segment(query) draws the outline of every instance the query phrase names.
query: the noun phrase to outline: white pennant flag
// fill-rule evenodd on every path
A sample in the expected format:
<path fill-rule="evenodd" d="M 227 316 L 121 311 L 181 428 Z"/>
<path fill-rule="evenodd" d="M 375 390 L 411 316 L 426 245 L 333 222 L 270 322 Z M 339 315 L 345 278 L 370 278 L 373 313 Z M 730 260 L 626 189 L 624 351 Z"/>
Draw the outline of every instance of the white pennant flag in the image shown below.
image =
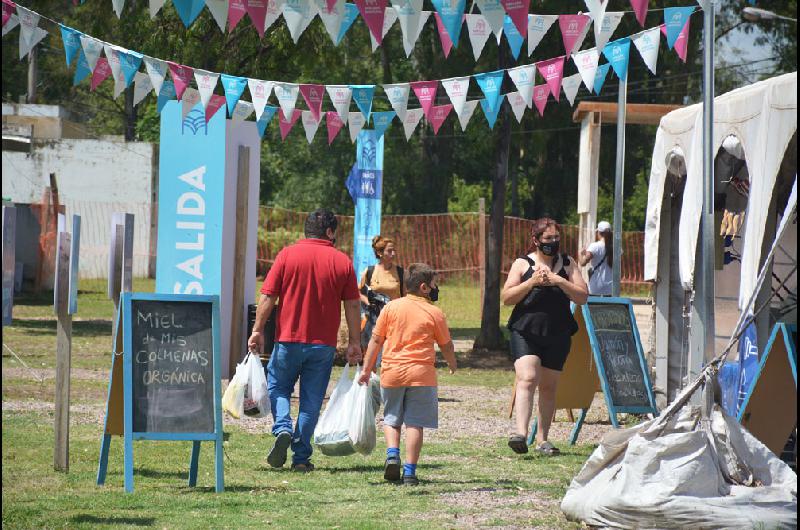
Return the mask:
<path fill-rule="evenodd" d="M 221 31 L 225 32 L 227 22 L 229 7 L 229 0 L 205 0 L 206 5 L 211 13 L 211 14 Z M 165 0 L 150 0 L 151 10 L 151 16 L 153 16 L 152 9 L 153 3 L 158 3 L 163 4 Z"/>
<path fill-rule="evenodd" d="M 4 36 L 13 29 L 19 24 L 19 18 L 16 14 L 12 14 L 6 23 L 2 28 L 2 36 Z"/>
<path fill-rule="evenodd" d="M 112 6 L 114 11 L 118 18 L 121 18 L 121 13 L 124 7 L 125 0 L 112 0 Z"/>
<path fill-rule="evenodd" d="M 410 90 L 410 83 L 400 83 L 398 84 L 389 84 L 383 85 L 384 92 L 389 100 L 390 104 L 400 120 L 405 121 Z"/>
<path fill-rule="evenodd" d="M 396 10 L 392 7 L 386 7 L 385 11 L 382 32 L 382 38 L 384 38 L 388 32 L 397 20 L 398 16 Z M 379 46 L 376 39 L 372 34 L 372 32 L 369 32 L 372 46 L 372 51 L 375 52 Z"/>
<path fill-rule="evenodd" d="M 656 27 L 637 34 L 631 37 L 633 43 L 639 52 L 643 60 L 652 74 L 656 74 L 657 61 L 661 35 L 660 27 Z"/>
<path fill-rule="evenodd" d="M 333 105 L 339 116 L 343 122 L 347 122 L 350 106 L 352 94 L 352 89 L 346 85 L 327 85 L 326 90 Z"/>
<path fill-rule="evenodd" d="M 492 29 L 485 17 L 481 14 L 466 14 L 466 20 L 469 38 L 472 48 L 475 61 L 477 62 L 489 37 L 492 33 Z"/>
<path fill-rule="evenodd" d="M 156 14 L 160 11 L 164 4 L 166 0 L 149 0 L 149 14 L 151 19 L 155 18 Z M 226 13 L 227 11 L 227 5 L 226 7 Z M 213 1 L 215 0 L 210 0 Z M 211 2 L 206 2 L 209 3 Z M 212 13 L 213 15 L 213 10 Z"/>
<path fill-rule="evenodd" d="M 392 0 L 393 8 L 397 12 L 397 17 L 400 23 L 403 40 L 404 49 L 408 58 L 421 31 L 421 27 L 424 23 L 422 20 L 422 12 L 423 0 Z"/>
<path fill-rule="evenodd" d="M 528 19 L 527 37 L 528 39 L 528 56 L 530 56 L 536 48 L 555 21 L 558 19 L 558 15 L 530 15 Z"/>
<path fill-rule="evenodd" d="M 523 117 L 526 107 L 529 106 L 529 103 L 523 96 L 520 92 L 512 92 L 505 95 L 511 107 L 515 117 L 519 124 Z"/>
<path fill-rule="evenodd" d="M 182 119 L 185 119 L 188 114 L 200 101 L 200 96 L 199 91 L 191 87 L 186 87 L 182 96 Z"/>
<path fill-rule="evenodd" d="M 18 5 L 16 7 L 21 31 L 20 40 L 20 44 L 28 45 L 32 49 L 31 44 L 37 32 L 36 31 L 40 18 L 39 14 Z"/>
<path fill-rule="evenodd" d="M 267 103 L 273 88 L 273 82 L 254 79 L 248 79 L 248 86 L 255 112 L 256 120 L 259 120 Z M 293 115 L 291 114 L 295 101 L 292 101 L 289 113 L 287 114 L 284 110 L 284 115 Z"/>
<path fill-rule="evenodd" d="M 212 72 L 198 69 L 194 70 L 194 75 L 197 86 L 200 93 L 201 100 L 204 110 L 208 104 L 218 82 L 219 74 Z"/>
<path fill-rule="evenodd" d="M 354 144 L 359 133 L 364 126 L 366 121 L 364 115 L 360 112 L 350 112 L 348 116 L 348 122 L 347 120 L 351 140 Z"/>
<path fill-rule="evenodd" d="M 243 100 L 239 100 L 236 105 L 232 114 L 232 119 L 234 123 L 242 122 L 248 118 L 254 111 L 254 105 L 250 102 Z"/>
<path fill-rule="evenodd" d="M 415 45 L 419 38 L 424 27 L 432 13 L 431 11 L 422 11 L 420 15 L 419 20 L 416 27 L 416 32 L 410 40 L 404 38 L 403 42 L 404 50 L 408 59 L 413 51 Z"/>
<path fill-rule="evenodd" d="M 573 53 L 572 58 L 583 80 L 585 85 L 590 92 L 593 92 L 596 72 L 599 61 L 599 51 L 595 48 Z"/>
<path fill-rule="evenodd" d="M 107 44 L 104 44 L 104 52 L 108 62 L 115 83 L 120 73 L 121 69 L 118 47 Z"/>
<path fill-rule="evenodd" d="M 585 3 L 589 12 L 590 16 L 595 24 L 595 25 L 599 25 L 603 18 L 608 4 L 608 0 L 585 0 Z"/>
<path fill-rule="evenodd" d="M 471 100 L 467 101 L 461 113 L 457 115 L 462 131 L 465 131 L 470 120 L 472 116 L 480 101 L 481 100 Z"/>
<path fill-rule="evenodd" d="M 508 70 L 508 75 L 512 80 L 518 91 L 523 98 L 529 108 L 532 106 L 532 96 L 535 83 L 536 66 L 535 63 L 514 68 Z"/>
<path fill-rule="evenodd" d="M 89 36 L 82 34 L 80 37 L 82 48 L 89 67 L 93 72 L 103 49 L 103 43 L 100 41 Z"/>
<path fill-rule="evenodd" d="M 270 0 L 267 5 L 267 11 L 265 17 L 265 23 L 264 28 L 265 32 L 281 17 L 283 10 L 283 6 L 286 0 Z"/>
<path fill-rule="evenodd" d="M 470 76 L 440 80 L 440 81 L 450 99 L 456 114 L 460 114 L 462 111 L 466 101 Z"/>
<path fill-rule="evenodd" d="M 311 111 L 302 111 L 301 119 L 305 132 L 308 144 L 311 144 L 318 129 L 321 120 L 317 121 L 314 117 Z"/>
<path fill-rule="evenodd" d="M 579 88 L 581 83 L 582 77 L 580 73 L 576 73 L 568 77 L 564 77 L 562 80 L 562 88 L 566 96 L 569 101 L 571 106 L 574 105 L 574 101 Z"/>
<path fill-rule="evenodd" d="M 283 16 L 292 39 L 295 44 L 298 42 L 299 38 L 317 14 L 316 6 L 309 0 L 297 0 L 290 3 L 284 3 L 282 7 Z M 284 116 L 290 115 L 284 109 Z"/>
<path fill-rule="evenodd" d="M 500 36 L 503 30 L 503 26 L 506 13 L 500 1 L 501 0 L 475 0 L 483 16 L 489 25 L 493 33 L 498 37 Z"/>
<path fill-rule="evenodd" d="M 274 83 L 274 91 L 279 104 L 285 116 L 292 116 L 294 111 L 299 91 L 299 85 L 291 83 Z M 260 118 L 260 112 L 257 117 Z M 255 105 L 257 102 L 253 101 Z"/>
<path fill-rule="evenodd" d="M 144 56 L 143 60 L 147 72 L 151 80 L 152 85 L 156 95 L 160 94 L 163 82 L 167 73 L 168 66 L 166 62 L 159 59 L 146 56 Z"/>
<path fill-rule="evenodd" d="M 606 12 L 603 17 L 601 24 L 594 23 L 596 47 L 601 52 L 619 25 L 625 12 Z"/>
<path fill-rule="evenodd" d="M 34 31 L 33 36 L 30 42 L 24 42 L 20 35 L 19 52 L 19 56 L 20 60 L 24 59 L 37 44 L 48 35 L 48 32 L 42 28 L 36 27 Z M 11 25 L 10 19 L 7 23 L 7 25 Z"/>
<path fill-rule="evenodd" d="M 332 9 L 328 11 L 327 4 L 327 0 L 315 0 L 317 9 L 320 17 L 327 32 L 334 44 L 336 43 L 345 12 L 345 0 L 337 0 Z"/>
<path fill-rule="evenodd" d="M 409 141 L 420 121 L 424 113 L 422 108 L 417 108 L 415 109 L 408 109 L 403 120 L 403 126 L 406 139 Z"/>
<path fill-rule="evenodd" d="M 136 72 L 134 79 L 134 89 L 133 102 L 134 106 L 138 105 L 150 92 L 153 88 L 152 82 L 149 75 L 143 72 Z"/>
<path fill-rule="evenodd" d="M 127 82 L 123 73 L 120 71 L 114 78 L 113 76 L 114 81 L 114 85 L 113 98 L 115 99 L 120 96 L 127 86 Z"/>

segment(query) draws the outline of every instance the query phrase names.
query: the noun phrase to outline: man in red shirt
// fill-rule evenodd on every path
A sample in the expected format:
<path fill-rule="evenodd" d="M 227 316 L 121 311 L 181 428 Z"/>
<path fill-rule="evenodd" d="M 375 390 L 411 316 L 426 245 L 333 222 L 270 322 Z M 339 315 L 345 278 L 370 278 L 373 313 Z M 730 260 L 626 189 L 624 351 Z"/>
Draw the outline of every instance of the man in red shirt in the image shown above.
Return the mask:
<path fill-rule="evenodd" d="M 278 302 L 274 348 L 267 367 L 267 381 L 274 423 L 272 431 L 276 438 L 267 460 L 272 467 L 282 467 L 286 461 L 289 445 L 293 451 L 292 470 L 311 471 L 313 467 L 309 460 L 312 453 L 311 439 L 317 423 L 332 369 L 343 301 L 349 336 L 347 359 L 351 364 L 361 361 L 359 295 L 352 261 L 334 246 L 338 221 L 331 210 L 320 209 L 308 215 L 304 229 L 306 238 L 280 251 L 262 286 L 253 332 L 248 341 L 249 349 L 260 352 L 264 349 L 263 327 Z M 294 428 L 290 412 L 290 398 L 298 378 L 300 382 L 299 412 L 297 424 Z"/>

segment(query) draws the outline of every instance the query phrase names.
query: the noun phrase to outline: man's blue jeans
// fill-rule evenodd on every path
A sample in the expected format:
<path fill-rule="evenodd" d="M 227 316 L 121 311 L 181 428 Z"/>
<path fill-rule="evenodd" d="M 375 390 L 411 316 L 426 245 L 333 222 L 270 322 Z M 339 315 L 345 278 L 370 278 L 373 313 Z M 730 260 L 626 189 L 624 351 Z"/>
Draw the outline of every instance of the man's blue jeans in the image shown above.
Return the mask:
<path fill-rule="evenodd" d="M 293 464 L 307 463 L 313 451 L 311 441 L 319 416 L 322 404 L 331 374 L 335 350 L 333 346 L 311 344 L 278 342 L 275 346 L 266 370 L 271 409 L 274 421 L 272 431 L 275 436 L 282 432 L 292 433 Z M 290 401 L 293 390 L 299 377 L 300 383 L 299 410 L 297 425 L 293 426 L 290 410 Z"/>

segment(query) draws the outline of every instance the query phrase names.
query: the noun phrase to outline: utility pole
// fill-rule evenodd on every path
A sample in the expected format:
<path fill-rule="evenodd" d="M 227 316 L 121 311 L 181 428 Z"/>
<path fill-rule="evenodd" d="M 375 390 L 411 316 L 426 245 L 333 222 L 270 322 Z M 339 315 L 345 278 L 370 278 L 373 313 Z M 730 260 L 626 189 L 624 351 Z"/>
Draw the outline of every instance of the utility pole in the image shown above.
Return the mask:
<path fill-rule="evenodd" d="M 27 88 L 27 92 L 26 103 L 36 103 L 37 99 L 37 79 L 38 57 L 37 59 L 38 52 L 36 46 L 28 53 L 28 65 Z"/>

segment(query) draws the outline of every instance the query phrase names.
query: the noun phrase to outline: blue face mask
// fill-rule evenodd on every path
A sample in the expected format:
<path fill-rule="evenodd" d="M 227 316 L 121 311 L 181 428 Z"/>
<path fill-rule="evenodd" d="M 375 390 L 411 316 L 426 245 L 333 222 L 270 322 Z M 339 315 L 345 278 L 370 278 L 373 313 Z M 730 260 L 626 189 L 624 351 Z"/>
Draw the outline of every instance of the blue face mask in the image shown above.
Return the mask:
<path fill-rule="evenodd" d="M 560 240 L 556 240 L 554 241 L 545 243 L 544 241 L 539 244 L 539 250 L 546 256 L 553 256 L 557 254 L 559 250 L 560 246 Z"/>

